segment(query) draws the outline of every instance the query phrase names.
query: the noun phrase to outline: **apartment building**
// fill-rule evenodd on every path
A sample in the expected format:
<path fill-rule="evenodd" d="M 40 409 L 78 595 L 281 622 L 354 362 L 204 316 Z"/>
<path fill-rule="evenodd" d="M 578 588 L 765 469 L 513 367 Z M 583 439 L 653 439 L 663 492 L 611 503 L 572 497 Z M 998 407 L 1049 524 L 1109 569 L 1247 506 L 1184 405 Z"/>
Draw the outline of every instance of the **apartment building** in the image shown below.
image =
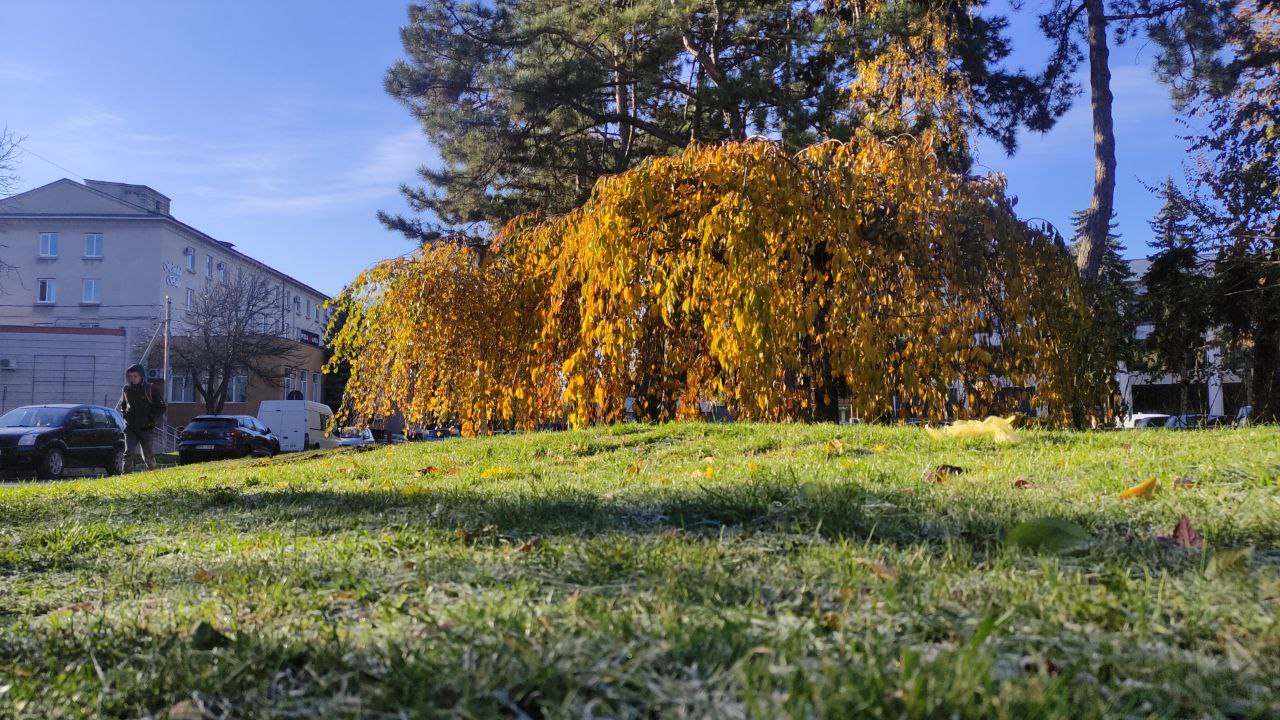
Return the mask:
<path fill-rule="evenodd" d="M 60 357 L 46 341 L 43 350 L 32 343 L 51 334 L 10 332 L 0 335 L 0 367 L 9 359 L 10 372 L 0 372 L 0 396 L 21 397 L 28 394 L 25 385 L 84 387 L 83 377 L 56 383 L 48 377 L 56 371 L 110 373 L 118 385 L 126 367 L 137 359 L 160 325 L 167 303 L 171 301 L 174 336 L 182 336 L 184 314 L 204 287 L 246 273 L 264 276 L 278 288 L 278 315 L 269 319 L 270 330 L 298 342 L 300 360 L 285 370 L 283 387 L 266 386 L 249 378 L 233 378 L 231 398 L 224 412 L 254 414 L 260 400 L 296 397 L 319 400 L 322 392 L 322 340 L 329 317 L 322 307 L 326 294 L 237 250 L 232 243 L 216 239 L 172 216 L 170 198 L 145 185 L 89 180 L 82 183 L 64 179 L 0 200 L 0 263 L 12 269 L 0 275 L 0 326 L 63 329 L 57 336 L 64 341 L 76 331 L 114 330 L 123 332 L 124 360 L 115 347 L 87 363 L 85 354 L 95 343 L 78 343 L 75 358 Z M 175 366 L 167 390 L 170 424 L 179 425 L 204 410 L 187 370 Z M 95 396 L 58 398 L 65 402 L 102 402 Z M 154 379 L 162 376 L 162 367 L 149 370 Z M 87 384 L 97 388 L 102 382 L 95 378 Z"/>

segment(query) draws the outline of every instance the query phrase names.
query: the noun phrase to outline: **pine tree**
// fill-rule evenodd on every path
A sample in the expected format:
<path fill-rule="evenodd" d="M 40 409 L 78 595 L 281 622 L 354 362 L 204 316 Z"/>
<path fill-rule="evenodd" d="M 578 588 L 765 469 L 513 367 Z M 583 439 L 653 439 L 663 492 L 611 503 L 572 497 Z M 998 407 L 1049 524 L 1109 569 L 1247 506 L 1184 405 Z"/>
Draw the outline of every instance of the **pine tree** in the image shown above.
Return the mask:
<path fill-rule="evenodd" d="M 419 171 L 423 185 L 401 187 L 413 215 L 379 214 L 385 225 L 420 243 L 451 235 L 479 244 L 512 217 L 528 212 L 558 214 L 583 204 L 601 176 L 622 172 L 651 158 L 671 155 L 691 144 L 741 140 L 756 134 L 778 139 L 792 151 L 828 138 L 847 140 L 859 120 L 846 91 L 855 77 L 854 57 L 884 46 L 888 37 L 919 32 L 920 19 L 927 13 L 945 16 L 956 48 L 958 69 L 968 78 L 975 105 L 971 126 L 1012 149 L 1018 127 L 1046 130 L 1065 106 L 1051 100 L 1048 86 L 1019 70 L 1007 72 L 1001 64 L 1011 51 L 1004 17 L 980 14 L 974 0 L 888 4 L 874 11 L 861 3 L 811 3 L 792 0 L 630 0 L 622 2 L 547 0 L 427 0 L 413 6 L 401 36 L 407 57 L 389 70 L 385 89 L 412 112 L 441 161 Z"/>
<path fill-rule="evenodd" d="M 1207 335 L 1212 327 L 1211 298 L 1212 281 L 1198 250 L 1196 225 L 1188 199 L 1169 178 L 1158 191 L 1165 203 L 1151 223 L 1156 251 L 1150 258 L 1151 263 L 1142 277 L 1146 292 L 1142 304 L 1144 317 L 1153 327 L 1145 342 L 1150 369 L 1155 373 L 1171 373 L 1181 386 L 1182 412 L 1186 413 L 1189 385 L 1202 380 L 1206 370 L 1203 361 Z"/>
<path fill-rule="evenodd" d="M 1138 299 L 1133 272 L 1124 256 L 1126 249 L 1115 231 L 1114 213 L 1097 281 L 1090 287 L 1090 300 L 1094 315 L 1095 335 L 1103 342 L 1109 344 L 1114 359 L 1132 366 L 1137 356 L 1137 343 L 1135 339 L 1137 325 Z M 1079 211 L 1073 215 L 1073 244 L 1077 246 L 1084 232 L 1087 219 L 1087 211 Z"/>

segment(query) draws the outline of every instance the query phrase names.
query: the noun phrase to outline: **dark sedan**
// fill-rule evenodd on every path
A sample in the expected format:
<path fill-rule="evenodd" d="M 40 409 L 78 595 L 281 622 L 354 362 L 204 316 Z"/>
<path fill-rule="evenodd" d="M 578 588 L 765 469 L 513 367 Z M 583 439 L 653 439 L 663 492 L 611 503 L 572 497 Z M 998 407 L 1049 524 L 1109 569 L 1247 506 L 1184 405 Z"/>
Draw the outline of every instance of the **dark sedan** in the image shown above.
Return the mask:
<path fill-rule="evenodd" d="M 20 407 L 0 416 L 0 470 L 34 470 L 40 478 L 55 479 L 61 477 L 68 468 L 104 468 L 108 474 L 122 474 L 126 468 L 124 421 L 114 409 L 93 405 L 58 404 Z"/>
<path fill-rule="evenodd" d="M 268 457 L 281 452 L 278 438 L 256 418 L 249 416 L 227 415 L 205 415 L 196 417 L 184 427 L 179 437 L 178 451 L 180 460 L 184 464 L 202 460 L 245 457 L 251 455 Z"/>

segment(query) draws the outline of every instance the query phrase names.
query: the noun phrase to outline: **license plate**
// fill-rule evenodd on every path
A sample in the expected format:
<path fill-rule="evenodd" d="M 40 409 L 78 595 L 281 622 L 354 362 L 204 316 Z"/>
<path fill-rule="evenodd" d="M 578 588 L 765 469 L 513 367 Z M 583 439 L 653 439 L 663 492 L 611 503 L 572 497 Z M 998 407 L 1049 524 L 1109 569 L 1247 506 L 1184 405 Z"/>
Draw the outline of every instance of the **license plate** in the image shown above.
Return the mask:
<path fill-rule="evenodd" d="M 211 445 L 197 445 L 196 448 L 198 450 L 213 450 L 215 446 Z"/>

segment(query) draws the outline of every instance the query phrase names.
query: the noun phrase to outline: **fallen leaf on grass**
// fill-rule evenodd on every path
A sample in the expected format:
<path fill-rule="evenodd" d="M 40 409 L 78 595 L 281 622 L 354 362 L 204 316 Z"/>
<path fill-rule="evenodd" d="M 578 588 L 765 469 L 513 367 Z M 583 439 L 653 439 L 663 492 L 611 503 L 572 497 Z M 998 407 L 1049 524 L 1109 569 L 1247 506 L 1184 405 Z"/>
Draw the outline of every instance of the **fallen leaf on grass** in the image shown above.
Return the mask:
<path fill-rule="evenodd" d="M 631 463 L 627 468 L 627 474 L 637 475 L 641 472 L 642 468 L 639 463 Z"/>
<path fill-rule="evenodd" d="M 193 630 L 190 638 L 192 647 L 198 650 L 210 650 L 231 644 L 230 638 L 215 628 L 207 621 L 200 621 Z"/>
<path fill-rule="evenodd" d="M 1194 487 L 1196 483 L 1195 479 L 1185 476 L 1179 476 L 1174 478 L 1173 483 L 1174 487 L 1182 489 L 1188 489 Z"/>
<path fill-rule="evenodd" d="M 1216 551 L 1210 559 L 1205 572 L 1208 578 L 1217 578 L 1229 573 L 1243 569 L 1247 567 L 1252 557 L 1254 549 L 1251 545 L 1243 548 L 1235 548 Z"/>
<path fill-rule="evenodd" d="M 512 468 L 501 466 L 495 466 L 484 470 L 480 473 L 480 477 L 484 479 L 488 479 L 506 477 L 510 477 L 516 474 Z"/>
<path fill-rule="evenodd" d="M 967 471 L 963 468 L 958 466 L 946 464 L 942 464 L 934 467 L 925 472 L 922 478 L 924 482 L 929 482 L 937 484 L 943 483 L 947 477 L 963 474 Z"/>
<path fill-rule="evenodd" d="M 1181 516 L 1174 529 L 1171 537 L 1166 539 L 1176 547 L 1183 548 L 1202 548 L 1204 544 L 1202 537 L 1194 528 L 1186 515 Z"/>
<path fill-rule="evenodd" d="M 356 599 L 356 593 L 344 590 L 333 593 L 332 598 L 336 601 L 351 601 Z"/>
<path fill-rule="evenodd" d="M 989 416 L 984 420 L 959 420 L 941 429 L 926 428 L 927 434 L 936 439 L 988 439 L 998 442 L 1009 442 L 1017 439 L 1013 424 L 1014 416 L 1004 417 Z"/>
<path fill-rule="evenodd" d="M 193 573 L 192 578 L 194 581 L 202 584 L 211 582 L 217 577 L 214 573 L 205 569 L 198 569 Z"/>
<path fill-rule="evenodd" d="M 898 574 L 896 570 L 885 564 L 877 561 L 870 564 L 872 571 L 882 580 L 889 582 L 893 582 L 897 580 Z"/>
<path fill-rule="evenodd" d="M 205 720 L 206 715 L 196 704 L 189 700 L 183 700 L 171 706 L 166 712 L 164 717 L 168 720 Z"/>
<path fill-rule="evenodd" d="M 534 536 L 520 545 L 517 549 L 518 552 L 527 553 L 537 548 L 541 545 L 542 541 L 539 536 Z"/>
<path fill-rule="evenodd" d="M 427 466 L 417 471 L 418 476 L 439 475 L 444 474 L 444 471 L 440 468 L 433 466 Z"/>
<path fill-rule="evenodd" d="M 844 445 L 840 439 L 831 439 L 826 442 L 824 447 L 827 458 L 838 457 L 844 451 Z"/>
<path fill-rule="evenodd" d="M 1152 477 L 1119 493 L 1119 499 L 1126 500 L 1148 496 L 1155 488 L 1157 484 L 1157 479 Z"/>
<path fill-rule="evenodd" d="M 1036 487 L 1036 483 L 1026 478 L 1017 478 L 1010 485 L 1015 489 L 1024 489 Z"/>
<path fill-rule="evenodd" d="M 1087 530 L 1076 524 L 1057 518 L 1047 517 L 1024 522 L 1011 529 L 1005 538 L 1009 544 L 1023 549 L 1041 552 L 1060 553 L 1077 551 L 1088 547 L 1094 540 Z"/>

